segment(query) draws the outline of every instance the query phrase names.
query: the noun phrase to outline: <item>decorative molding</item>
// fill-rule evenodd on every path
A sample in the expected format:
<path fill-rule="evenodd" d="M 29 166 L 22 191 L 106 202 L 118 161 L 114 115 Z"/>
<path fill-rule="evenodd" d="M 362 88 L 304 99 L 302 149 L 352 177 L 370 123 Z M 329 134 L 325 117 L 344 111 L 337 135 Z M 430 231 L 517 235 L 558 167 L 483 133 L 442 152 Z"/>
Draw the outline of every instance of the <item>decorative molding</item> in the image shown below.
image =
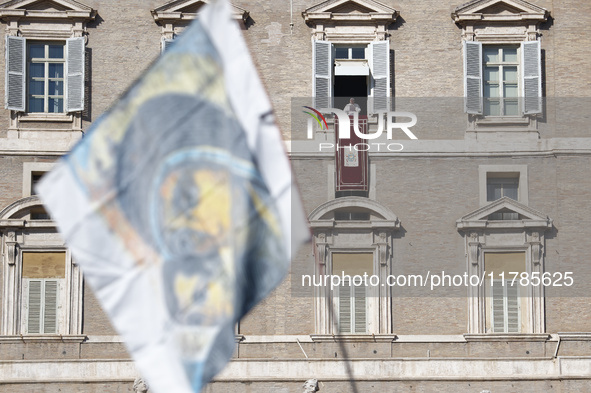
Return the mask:
<path fill-rule="evenodd" d="M 523 228 L 546 230 L 552 228 L 553 224 L 553 220 L 539 212 L 520 203 L 508 197 L 503 197 L 462 217 L 456 223 L 458 230 L 465 231 L 472 229 L 481 229 L 485 228 L 492 229 L 525 229 Z M 518 220 L 488 220 L 487 217 L 492 214 L 506 209 L 515 212 L 524 217 Z"/>
<path fill-rule="evenodd" d="M 518 22 L 539 23 L 547 20 L 550 12 L 545 9 L 523 0 L 473 0 L 456 8 L 451 15 L 453 20 L 457 23 L 463 25 L 481 23 L 486 24 L 492 22 Z"/>
<path fill-rule="evenodd" d="M 87 340 L 87 336 L 79 334 L 74 334 L 70 335 L 24 335 L 4 336 L 0 336 L 0 344 L 21 343 L 82 343 Z"/>
<path fill-rule="evenodd" d="M 309 8 L 302 12 L 302 16 L 306 24 L 314 29 L 312 35 L 317 40 L 328 40 L 332 42 L 351 43 L 368 43 L 374 41 L 387 39 L 388 26 L 396 21 L 399 12 L 395 9 L 373 0 L 328 0 Z M 356 28 L 354 32 L 350 31 L 352 26 Z"/>
<path fill-rule="evenodd" d="M 367 343 L 371 342 L 380 343 L 390 343 L 396 341 L 397 336 L 393 334 L 340 334 L 336 335 L 318 334 L 314 334 L 309 337 L 315 342 L 360 342 Z"/>
<path fill-rule="evenodd" d="M 70 0 L 47 0 L 43 1 L 35 0 L 13 0 L 0 4 L 0 19 L 8 21 L 24 18 L 69 20 L 77 22 L 84 22 L 95 19 L 96 11 L 90 7 L 78 2 Z M 44 9 L 40 9 L 32 6 L 37 3 L 41 3 L 47 7 Z"/>
<path fill-rule="evenodd" d="M 211 0 L 179 0 L 175 1 L 169 2 L 151 11 L 152 16 L 156 22 L 164 25 L 168 23 L 178 23 L 189 22 L 197 18 L 200 9 L 203 5 L 208 4 Z M 231 4 L 232 12 L 235 19 L 245 22 L 249 16 L 249 11 L 235 5 Z"/>
<path fill-rule="evenodd" d="M 551 334 L 530 334 L 532 333 L 516 334 L 511 333 L 505 334 L 500 334 L 496 333 L 488 334 L 464 334 L 464 337 L 467 342 L 545 342 L 551 339 Z"/>
<path fill-rule="evenodd" d="M 591 341 L 591 332 L 558 332 L 559 339 L 562 341 Z"/>

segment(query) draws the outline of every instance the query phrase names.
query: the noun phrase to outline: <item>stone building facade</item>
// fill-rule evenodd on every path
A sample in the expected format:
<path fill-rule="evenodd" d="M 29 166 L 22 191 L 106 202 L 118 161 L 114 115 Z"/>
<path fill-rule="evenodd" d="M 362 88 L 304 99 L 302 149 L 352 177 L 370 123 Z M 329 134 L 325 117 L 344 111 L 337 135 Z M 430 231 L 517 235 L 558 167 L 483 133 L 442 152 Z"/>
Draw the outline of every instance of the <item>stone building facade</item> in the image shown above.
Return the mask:
<path fill-rule="evenodd" d="M 433 392 L 585 392 L 591 379 L 591 305 L 588 300 L 590 215 L 589 209 L 591 142 L 587 120 L 591 101 L 591 57 L 585 52 L 591 40 L 584 32 L 591 21 L 591 4 L 583 0 L 474 0 L 464 4 L 456 0 L 294 0 L 288 1 L 234 0 L 233 9 L 273 103 L 311 225 L 314 242 L 295 257 L 289 279 L 237 325 L 237 350 L 227 369 L 205 390 L 209 392 L 302 392 L 305 380 L 317 379 L 320 392 L 352 392 L 347 363 L 360 391 Z M 34 182 L 81 138 L 86 130 L 198 14 L 205 0 L 135 1 L 11 0 L 0 4 L 5 59 L 0 61 L 5 73 L 6 110 L 0 111 L 0 238 L 2 254 L 0 276 L 0 392 L 131 392 L 137 374 L 121 339 L 114 331 L 33 191 Z M 326 113 L 326 127 L 310 123 L 301 106 L 343 108 L 351 96 L 356 98 L 369 135 L 382 135 L 335 155 L 337 117 Z M 379 285 L 343 287 L 302 285 L 327 275 L 363 275 L 376 275 Z M 543 285 L 504 286 L 513 273 Z M 454 277 L 480 277 L 482 285 L 455 284 Z M 411 113 L 417 123 L 406 127 L 417 139 L 392 124 L 407 121 Z M 356 184 L 346 181 L 352 170 L 363 176 Z M 392 276 L 396 285 L 383 285 Z"/>

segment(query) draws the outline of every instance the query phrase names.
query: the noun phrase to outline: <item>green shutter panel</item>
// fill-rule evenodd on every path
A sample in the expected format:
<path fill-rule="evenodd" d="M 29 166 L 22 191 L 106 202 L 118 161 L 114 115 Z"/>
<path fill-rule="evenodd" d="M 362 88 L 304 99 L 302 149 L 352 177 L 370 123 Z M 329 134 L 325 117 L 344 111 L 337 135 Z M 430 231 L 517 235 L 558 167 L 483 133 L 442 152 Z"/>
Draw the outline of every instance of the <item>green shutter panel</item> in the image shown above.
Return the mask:
<path fill-rule="evenodd" d="M 6 41 L 5 55 L 6 59 L 5 89 L 5 108 L 10 110 L 19 111 L 25 111 L 26 87 L 26 41 L 23 37 L 7 36 Z"/>
<path fill-rule="evenodd" d="M 85 54 L 85 47 L 84 38 L 80 37 L 66 40 L 66 85 L 65 108 L 66 112 L 82 111 L 84 108 L 84 68 L 85 64 L 84 60 Z"/>
<path fill-rule="evenodd" d="M 314 41 L 313 46 L 314 76 L 313 80 L 314 104 L 313 104 L 316 109 L 332 108 L 332 82 L 333 60 L 332 51 L 333 53 L 333 47 L 331 43 L 326 41 Z"/>
<path fill-rule="evenodd" d="M 57 333 L 57 313 L 58 291 L 58 282 L 54 280 L 45 280 L 44 297 L 44 304 L 43 327 L 43 333 L 49 334 L 53 334 Z"/>
<path fill-rule="evenodd" d="M 523 63 L 522 82 L 523 108 L 524 114 L 538 114 L 542 112 L 542 98 L 541 55 L 541 48 L 540 41 L 529 41 L 521 43 L 522 65 Z"/>
<path fill-rule="evenodd" d="M 338 312 L 339 324 L 339 333 L 351 333 L 351 287 L 346 285 L 338 287 L 339 308 Z"/>
<path fill-rule="evenodd" d="M 38 280 L 32 280 L 28 282 L 29 287 L 28 296 L 28 316 L 27 333 L 34 334 L 41 333 L 41 325 L 42 303 L 42 286 L 43 282 Z"/>
<path fill-rule="evenodd" d="M 370 65 L 373 81 L 373 94 L 371 112 L 375 113 L 389 110 L 388 99 L 390 96 L 390 65 L 389 40 L 370 43 L 370 56 L 371 61 Z"/>
<path fill-rule="evenodd" d="M 464 88 L 465 104 L 465 112 L 471 114 L 483 114 L 483 93 L 482 62 L 482 45 L 480 42 L 468 41 L 464 41 L 464 80 L 465 84 Z"/>

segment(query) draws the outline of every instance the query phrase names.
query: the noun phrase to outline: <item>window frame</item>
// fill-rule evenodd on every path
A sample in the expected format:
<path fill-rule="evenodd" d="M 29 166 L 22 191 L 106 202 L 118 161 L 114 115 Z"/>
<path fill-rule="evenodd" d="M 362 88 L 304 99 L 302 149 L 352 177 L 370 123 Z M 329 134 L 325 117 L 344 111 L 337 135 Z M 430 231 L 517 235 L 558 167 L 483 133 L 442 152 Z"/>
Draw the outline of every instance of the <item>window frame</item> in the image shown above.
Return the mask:
<path fill-rule="evenodd" d="M 513 174 L 517 173 L 519 178 L 518 182 L 518 197 L 517 201 L 522 204 L 527 206 L 529 203 L 528 178 L 528 165 L 504 165 L 479 165 L 478 169 L 479 173 L 479 203 L 481 207 L 489 204 L 495 201 L 488 201 L 487 194 L 487 190 L 489 174 L 495 174 L 495 176 L 502 173 Z"/>
<path fill-rule="evenodd" d="M 65 114 L 66 82 L 66 43 L 61 41 L 55 41 L 27 40 L 26 45 L 26 61 L 27 78 L 25 82 L 26 86 L 26 93 L 25 112 L 29 114 Z M 43 101 L 44 111 L 31 111 L 30 104 L 30 98 L 33 96 L 41 96 L 31 93 L 31 83 L 35 78 L 40 79 L 40 77 L 35 77 L 31 76 L 31 68 L 33 64 L 44 64 L 44 75 L 42 79 L 44 86 Z M 59 79 L 62 84 L 62 95 L 53 95 L 49 94 L 49 86 L 52 79 Z M 49 112 L 49 102 L 52 97 L 59 97 L 62 101 L 62 111 L 54 112 Z M 53 78 L 49 76 L 49 69 L 50 64 L 62 64 L 62 78 Z M 49 46 L 59 44 L 62 46 L 62 58 L 58 59 L 49 57 Z M 44 58 L 31 58 L 31 45 L 44 45 Z"/>
<path fill-rule="evenodd" d="M 15 218 L 23 216 L 23 212 L 43 206 L 37 196 L 30 196 L 17 201 L 0 211 L 0 220 L 4 224 L 0 228 L 1 244 L 2 248 L 3 282 L 5 296 L 2 297 L 2 320 L 0 335 L 9 336 L 24 336 L 47 340 L 82 342 L 86 338 L 82 334 L 83 277 L 79 267 L 72 258 L 70 250 L 63 245 L 63 241 L 57 231 L 54 223 L 49 220 L 31 221 L 27 219 Z M 23 301 L 27 298 L 23 292 L 23 254 L 27 252 L 39 253 L 60 252 L 65 253 L 65 269 L 64 288 L 60 295 L 62 302 L 59 329 L 56 334 L 27 334 L 24 328 Z"/>
<path fill-rule="evenodd" d="M 522 87 L 521 79 L 522 79 L 521 49 L 520 45 L 500 44 L 488 44 L 483 44 L 482 57 L 482 69 L 483 117 L 494 118 L 499 118 L 524 117 L 520 94 Z M 517 97 L 506 97 L 504 95 L 504 89 L 506 82 L 503 78 L 505 67 L 517 67 L 517 79 L 515 82 L 517 89 Z M 498 77 L 497 86 L 499 93 L 499 97 L 490 97 L 486 95 L 486 85 L 490 82 L 486 80 L 486 71 L 487 67 L 498 67 Z M 504 49 L 513 47 L 516 49 L 516 53 L 517 61 L 512 63 L 503 61 Z M 496 48 L 499 61 L 490 63 L 486 61 L 486 57 L 485 50 L 488 48 Z M 505 113 L 505 102 L 509 98 L 509 101 L 515 101 L 517 104 L 517 114 L 513 115 L 509 115 Z M 494 101 L 499 102 L 499 115 L 487 113 L 487 101 Z"/>

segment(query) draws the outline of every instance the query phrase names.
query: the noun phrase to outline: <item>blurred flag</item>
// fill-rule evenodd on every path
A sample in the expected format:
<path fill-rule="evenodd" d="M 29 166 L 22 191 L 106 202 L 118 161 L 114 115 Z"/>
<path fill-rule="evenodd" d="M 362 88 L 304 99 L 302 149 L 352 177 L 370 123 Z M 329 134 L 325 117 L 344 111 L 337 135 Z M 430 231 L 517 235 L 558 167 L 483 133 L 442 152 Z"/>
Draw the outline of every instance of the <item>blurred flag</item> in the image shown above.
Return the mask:
<path fill-rule="evenodd" d="M 179 393 L 198 392 L 229 360 L 235 348 L 234 324 L 281 282 L 287 271 L 291 254 L 309 235 L 280 134 L 271 115 L 271 106 L 255 70 L 238 26 L 233 22 L 227 0 L 218 0 L 207 7 L 178 40 L 108 112 L 94 123 L 84 139 L 39 183 L 38 192 L 116 328 L 124 338 L 139 369 L 156 393 Z"/>

